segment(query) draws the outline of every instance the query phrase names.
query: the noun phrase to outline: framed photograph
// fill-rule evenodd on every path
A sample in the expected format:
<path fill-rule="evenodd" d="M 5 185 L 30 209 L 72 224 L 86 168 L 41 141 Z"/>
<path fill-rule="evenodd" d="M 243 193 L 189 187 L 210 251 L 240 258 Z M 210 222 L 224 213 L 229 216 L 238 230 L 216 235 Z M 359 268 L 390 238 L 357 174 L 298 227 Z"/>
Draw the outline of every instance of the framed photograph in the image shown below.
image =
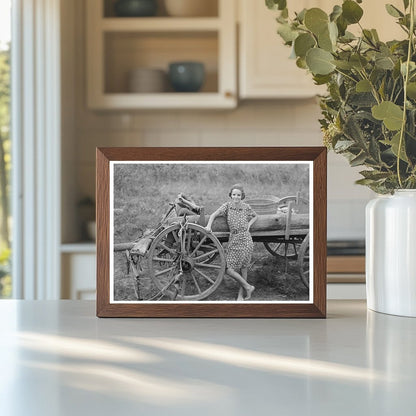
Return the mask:
<path fill-rule="evenodd" d="M 326 314 L 326 147 L 165 148 L 97 148 L 97 317 L 224 317 L 269 318 L 280 317 L 324 318 Z"/>

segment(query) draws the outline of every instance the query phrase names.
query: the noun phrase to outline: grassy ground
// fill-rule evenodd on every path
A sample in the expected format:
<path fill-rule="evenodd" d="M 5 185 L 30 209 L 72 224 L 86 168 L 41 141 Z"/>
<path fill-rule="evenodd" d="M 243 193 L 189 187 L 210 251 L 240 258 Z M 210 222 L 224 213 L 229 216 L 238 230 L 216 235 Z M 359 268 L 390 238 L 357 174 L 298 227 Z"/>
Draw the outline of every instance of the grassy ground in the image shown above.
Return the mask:
<path fill-rule="evenodd" d="M 287 269 L 284 259 L 275 258 L 267 252 L 262 243 L 255 243 L 253 258 L 254 263 L 248 273 L 248 282 L 257 288 L 253 293 L 252 298 L 253 301 L 281 301 L 308 300 L 309 296 L 308 290 L 302 282 L 298 274 L 296 262 L 288 262 Z M 124 253 L 115 253 L 115 274 L 114 295 L 116 300 L 138 300 L 135 296 L 133 275 L 127 273 L 126 261 Z M 204 301 L 228 300 L 236 300 L 239 288 L 239 284 L 230 277 L 225 275 L 224 280 L 215 292 Z M 142 278 L 141 294 L 144 300 L 151 300 L 152 296 L 159 292 L 148 275 Z M 162 300 L 170 300 L 166 298 Z"/>
<path fill-rule="evenodd" d="M 142 165 L 130 164 L 116 164 L 114 170 L 114 243 L 135 241 L 145 229 L 153 229 L 168 208 L 168 204 L 181 192 L 190 197 L 199 205 L 204 206 L 208 215 L 228 200 L 229 187 L 236 182 L 244 185 L 247 199 L 262 195 L 274 195 L 280 198 L 300 192 L 305 199 L 309 199 L 309 166 L 299 164 L 281 165 L 241 164 L 157 164 Z M 285 261 L 275 258 L 267 252 L 262 243 L 255 243 L 253 258 L 254 263 L 249 272 L 248 281 L 257 287 L 252 296 L 252 300 L 307 300 L 309 295 L 297 272 L 295 263 L 289 263 L 286 269 Z M 114 298 L 118 300 L 135 300 L 135 295 L 132 276 L 126 273 L 126 261 L 123 253 L 115 253 L 114 284 L 115 289 Z M 235 300 L 239 286 L 234 280 L 226 276 L 219 288 L 207 300 Z M 144 289 L 152 293 L 155 289 L 148 275 L 143 280 Z"/>

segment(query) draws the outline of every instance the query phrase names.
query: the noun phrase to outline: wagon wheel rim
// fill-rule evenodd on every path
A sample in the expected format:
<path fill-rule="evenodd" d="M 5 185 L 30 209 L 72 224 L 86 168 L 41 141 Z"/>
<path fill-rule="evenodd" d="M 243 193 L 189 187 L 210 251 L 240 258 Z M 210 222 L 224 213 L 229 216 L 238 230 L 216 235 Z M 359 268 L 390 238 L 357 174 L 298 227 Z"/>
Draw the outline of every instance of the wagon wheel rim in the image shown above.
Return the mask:
<path fill-rule="evenodd" d="M 158 289 L 172 300 L 201 300 L 213 293 L 219 286 L 225 274 L 226 264 L 223 247 L 216 237 L 197 224 L 189 223 L 182 237 L 180 234 L 181 224 L 175 224 L 164 229 L 155 239 L 150 247 L 148 261 L 150 277 Z M 161 252 L 165 253 L 163 257 L 158 257 Z"/>
<path fill-rule="evenodd" d="M 296 260 L 298 257 L 298 247 L 299 243 L 294 241 L 290 241 L 286 243 L 287 247 L 286 256 L 285 255 L 285 241 L 279 242 L 265 242 L 263 243 L 268 252 L 274 256 L 278 258 L 284 259 L 285 257 L 289 260 Z"/>
<path fill-rule="evenodd" d="M 309 289 L 309 238 L 309 234 L 307 234 L 301 245 L 300 249 L 299 250 L 299 261 L 298 265 L 299 269 L 299 274 L 304 285 Z"/>

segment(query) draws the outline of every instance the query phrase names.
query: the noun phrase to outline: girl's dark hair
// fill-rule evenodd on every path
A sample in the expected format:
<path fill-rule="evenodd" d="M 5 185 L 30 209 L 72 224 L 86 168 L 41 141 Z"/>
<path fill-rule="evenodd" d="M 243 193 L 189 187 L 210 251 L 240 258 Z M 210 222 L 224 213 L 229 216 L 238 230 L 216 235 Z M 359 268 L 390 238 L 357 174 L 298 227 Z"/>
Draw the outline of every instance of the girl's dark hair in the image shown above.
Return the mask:
<path fill-rule="evenodd" d="M 231 197 L 232 191 L 235 189 L 237 189 L 241 191 L 242 195 L 241 200 L 245 199 L 245 194 L 243 186 L 240 184 L 237 184 L 233 185 L 230 189 L 229 193 L 229 197 Z"/>

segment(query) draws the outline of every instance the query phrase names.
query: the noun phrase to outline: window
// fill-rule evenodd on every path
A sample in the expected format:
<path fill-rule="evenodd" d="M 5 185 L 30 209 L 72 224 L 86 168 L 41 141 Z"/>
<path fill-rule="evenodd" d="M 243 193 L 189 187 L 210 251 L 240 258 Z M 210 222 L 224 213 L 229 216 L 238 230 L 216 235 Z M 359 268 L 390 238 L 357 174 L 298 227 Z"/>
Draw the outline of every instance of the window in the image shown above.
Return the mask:
<path fill-rule="evenodd" d="M 12 285 L 10 263 L 11 248 L 10 229 L 11 220 L 10 211 L 10 179 L 11 161 L 10 114 L 10 56 L 11 34 L 11 0 L 0 0 L 0 298 L 7 298 L 11 297 L 12 289 Z"/>

